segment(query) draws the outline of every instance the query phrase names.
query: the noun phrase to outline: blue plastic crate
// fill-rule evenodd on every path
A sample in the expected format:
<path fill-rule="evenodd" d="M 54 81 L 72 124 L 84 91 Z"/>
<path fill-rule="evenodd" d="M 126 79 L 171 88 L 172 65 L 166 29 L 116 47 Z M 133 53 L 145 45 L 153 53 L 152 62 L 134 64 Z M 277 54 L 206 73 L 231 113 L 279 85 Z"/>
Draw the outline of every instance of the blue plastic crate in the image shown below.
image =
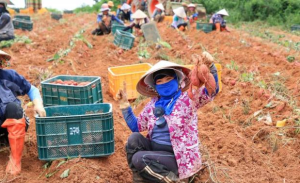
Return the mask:
<path fill-rule="evenodd" d="M 116 30 L 116 32 L 114 40 L 114 44 L 117 46 L 123 48 L 121 49 L 130 50 L 132 48 L 134 43 L 135 37 L 133 34 L 119 30 Z"/>
<path fill-rule="evenodd" d="M 47 117 L 36 117 L 36 132 L 38 148 L 38 155 L 40 160 L 52 160 L 71 157 L 98 157 L 111 155 L 114 151 L 114 135 L 112 105 L 103 103 L 101 104 L 78 105 L 66 106 L 61 106 L 45 107 Z"/>
<path fill-rule="evenodd" d="M 101 83 L 101 78 L 97 76 L 78 76 L 62 75 L 57 76 L 44 81 L 41 83 L 42 87 L 43 102 L 45 106 L 62 105 L 68 105 L 85 104 L 102 103 L 103 99 Z M 72 86 L 55 84 L 51 83 L 59 79 L 63 81 L 69 80 L 73 80 L 76 82 L 90 82 L 90 84 L 83 86 Z"/>

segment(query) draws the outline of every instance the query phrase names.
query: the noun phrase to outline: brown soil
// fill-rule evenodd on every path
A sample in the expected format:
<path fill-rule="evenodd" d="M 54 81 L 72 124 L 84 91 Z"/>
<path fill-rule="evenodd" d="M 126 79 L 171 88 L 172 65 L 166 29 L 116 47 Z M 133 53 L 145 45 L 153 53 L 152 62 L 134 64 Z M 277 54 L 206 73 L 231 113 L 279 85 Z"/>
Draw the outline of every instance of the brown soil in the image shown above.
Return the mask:
<path fill-rule="evenodd" d="M 62 23 L 50 19 L 50 15 L 34 16 L 34 30 L 30 32 L 16 31 L 16 35 L 27 35 L 33 41 L 32 45 L 17 44 L 3 50 L 12 55 L 13 59 L 11 68 L 16 70 L 31 82 L 40 83 L 36 71 L 49 70 L 53 72 L 52 76 L 66 74 L 74 75 L 101 76 L 104 102 L 113 103 L 115 139 L 115 153 L 109 157 L 88 159 L 82 158 L 72 159 L 56 168 L 61 160 L 55 160 L 47 170 L 42 167 L 47 163 L 38 159 L 34 115 L 30 106 L 26 111 L 31 118 L 31 126 L 26 136 L 26 145 L 22 162 L 22 174 L 14 177 L 5 174 L 5 164 L 8 159 L 8 151 L 0 151 L 0 182 L 100 182 L 104 183 L 131 182 L 131 173 L 126 162 L 124 146 L 131 132 L 123 119 L 117 103 L 110 96 L 108 88 L 108 67 L 126 65 L 147 62 L 154 64 L 166 56 L 171 60 L 185 64 L 191 64 L 191 54 L 201 54 L 204 48 L 211 53 L 223 67 L 222 77 L 223 91 L 217 96 L 215 100 L 198 111 L 199 119 L 199 137 L 202 143 L 202 151 L 204 162 L 204 169 L 195 177 L 194 182 L 237 182 L 241 183 L 268 182 L 284 182 L 295 183 L 300 181 L 299 167 L 300 159 L 300 151 L 299 134 L 294 132 L 295 119 L 300 117 L 293 112 L 299 102 L 300 80 L 299 53 L 296 59 L 296 64 L 287 62 L 285 58 L 290 54 L 285 48 L 252 36 L 244 32 L 233 30 L 229 33 L 220 33 L 214 32 L 207 34 L 195 30 L 195 26 L 184 35 L 180 34 L 166 24 L 159 24 L 158 28 L 163 39 L 171 45 L 172 49 L 165 48 L 157 50 L 153 47 L 147 48 L 152 57 L 148 59 L 138 59 L 138 42 L 132 50 L 121 52 L 113 43 L 113 36 L 94 37 L 90 33 L 96 25 L 94 21 L 95 14 L 81 14 L 79 15 L 68 15 Z M 84 37 L 93 45 L 93 49 L 88 48 L 82 41 L 76 41 L 76 45 L 61 63 L 45 62 L 61 49 L 67 49 L 73 36 L 82 28 L 86 30 Z M 270 113 L 272 120 L 271 124 L 266 124 L 262 121 L 258 121 L 256 117 L 252 118 L 253 114 L 262 109 L 264 114 Z M 285 92 L 266 90 L 259 92 L 258 81 L 262 81 L 273 86 L 281 87 Z M 255 82 L 246 82 L 241 80 L 240 75 L 247 72 L 254 72 Z M 287 126 L 292 128 L 276 128 L 276 121 L 288 119 Z M 233 60 L 239 67 L 238 71 L 231 70 L 226 67 Z M 66 169 L 70 169 L 70 176 L 61 180 L 60 176 Z M 135 108 L 136 115 L 141 111 L 146 102 L 145 101 Z M 263 107 L 271 102 L 281 105 L 273 108 Z M 278 93 L 282 94 L 287 100 L 278 97 Z M 48 178 L 44 175 L 57 172 Z M 28 102 L 28 97 L 23 97 L 24 103 Z M 294 35 L 286 35 L 295 39 L 299 39 Z M 273 76 L 275 72 L 280 72 L 280 76 Z"/>

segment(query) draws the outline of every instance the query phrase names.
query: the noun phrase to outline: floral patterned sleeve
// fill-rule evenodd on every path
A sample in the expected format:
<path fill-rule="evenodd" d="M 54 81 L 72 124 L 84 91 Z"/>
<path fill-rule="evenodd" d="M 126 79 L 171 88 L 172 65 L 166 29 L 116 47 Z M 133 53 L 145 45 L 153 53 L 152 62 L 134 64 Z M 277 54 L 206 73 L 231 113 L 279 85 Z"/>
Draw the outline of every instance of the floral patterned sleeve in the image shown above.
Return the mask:
<path fill-rule="evenodd" d="M 146 131 L 148 126 L 148 122 L 150 118 L 150 115 L 152 111 L 152 107 L 151 106 L 153 105 L 153 101 L 151 100 L 145 107 L 144 109 L 139 115 L 137 119 L 138 121 L 138 126 L 139 132 Z"/>
<path fill-rule="evenodd" d="M 206 91 L 205 93 L 205 88 L 204 86 L 202 87 L 197 90 L 194 90 L 194 92 L 193 90 L 194 96 L 197 100 L 195 102 L 195 107 L 198 109 L 202 107 L 208 103 L 213 100 L 213 97 L 210 97 L 207 93 Z"/>

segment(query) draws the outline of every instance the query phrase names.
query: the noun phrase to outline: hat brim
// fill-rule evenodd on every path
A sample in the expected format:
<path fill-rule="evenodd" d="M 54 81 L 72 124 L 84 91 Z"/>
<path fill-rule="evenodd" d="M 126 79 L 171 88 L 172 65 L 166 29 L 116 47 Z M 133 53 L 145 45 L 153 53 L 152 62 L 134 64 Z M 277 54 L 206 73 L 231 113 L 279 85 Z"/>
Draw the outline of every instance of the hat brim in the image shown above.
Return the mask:
<path fill-rule="evenodd" d="M 103 10 L 102 7 L 100 10 L 101 12 L 105 11 L 109 11 L 111 9 L 107 8 L 103 8 Z"/>
<path fill-rule="evenodd" d="M 183 66 L 175 66 L 169 67 L 171 66 L 165 66 L 167 67 L 163 67 L 156 69 L 152 70 L 150 73 L 146 73 L 139 81 L 136 88 L 138 92 L 142 95 L 150 97 L 154 97 L 159 96 L 157 92 L 155 91 L 154 86 L 153 74 L 158 71 L 164 69 L 170 69 L 174 70 L 179 79 L 179 84 L 181 87 L 181 89 L 184 93 L 184 91 L 188 90 L 190 83 L 189 75 L 191 71 L 190 69 Z"/>
<path fill-rule="evenodd" d="M 11 58 L 12 57 L 8 54 L 0 50 L 0 57 L 4 57 L 6 60 L 10 60 Z"/>
<path fill-rule="evenodd" d="M 187 17 L 185 13 L 186 12 L 179 12 L 178 10 L 174 9 L 173 11 L 175 15 L 181 18 L 186 18 Z"/>

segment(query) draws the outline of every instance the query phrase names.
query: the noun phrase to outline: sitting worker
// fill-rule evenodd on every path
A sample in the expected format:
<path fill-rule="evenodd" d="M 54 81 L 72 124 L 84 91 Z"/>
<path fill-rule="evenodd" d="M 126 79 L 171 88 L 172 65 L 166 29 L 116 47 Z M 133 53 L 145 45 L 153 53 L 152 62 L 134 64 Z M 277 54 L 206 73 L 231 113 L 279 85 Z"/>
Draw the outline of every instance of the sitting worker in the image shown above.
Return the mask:
<path fill-rule="evenodd" d="M 220 31 L 218 32 L 222 31 L 225 31 L 230 32 L 227 29 L 226 25 L 226 21 L 224 20 L 224 16 L 229 16 L 228 12 L 224 9 L 221 10 L 214 14 L 212 16 L 210 19 L 209 23 L 212 23 L 213 25 L 213 30 Z"/>
<path fill-rule="evenodd" d="M 118 11 L 117 17 L 124 22 L 132 22 L 132 12 L 130 10 L 131 6 L 125 3 L 121 6 L 119 13 Z"/>
<path fill-rule="evenodd" d="M 117 10 L 116 15 L 118 15 L 121 10 L 122 5 L 121 7 L 120 3 L 117 7 Z"/>
<path fill-rule="evenodd" d="M 188 7 L 187 16 L 190 21 L 191 22 L 196 21 L 198 18 L 198 13 L 196 11 L 196 6 L 193 4 L 189 4 Z"/>
<path fill-rule="evenodd" d="M 100 14 L 99 13 L 97 18 L 98 28 L 93 31 L 92 34 L 95 35 L 100 35 L 109 34 L 111 31 L 112 21 L 117 21 L 118 23 L 123 25 L 124 24 L 123 21 L 119 20 L 116 16 L 109 13 L 110 9 L 109 10 L 108 4 L 102 4 L 101 9 L 100 8 L 101 13 Z"/>
<path fill-rule="evenodd" d="M 14 33 L 14 28 L 11 17 L 7 9 L 6 10 L 7 3 L 3 2 L 0 2 L 0 41 L 6 40 L 10 40 L 15 38 Z"/>
<path fill-rule="evenodd" d="M 45 118 L 46 114 L 40 94 L 38 89 L 34 86 L 29 83 L 24 77 L 20 75 L 14 70 L 5 69 L 3 68 L 9 66 L 9 61 L 11 58 L 11 56 L 4 52 L 0 50 L 0 116 L 0 145 L 9 143 L 10 147 L 10 156 L 9 161 L 6 168 L 6 172 L 15 175 L 21 172 L 21 165 L 22 153 L 24 145 L 25 137 L 25 133 L 28 128 L 29 124 L 29 120 L 26 116 L 21 106 L 21 101 L 16 97 L 27 94 L 34 105 L 34 111 L 40 116 Z M 3 165 L 4 161 L 0 164 Z"/>
<path fill-rule="evenodd" d="M 214 89 L 209 83 L 198 78 L 202 85 L 199 85 L 197 90 L 192 90 L 193 94 L 193 99 L 190 98 L 187 89 L 191 84 L 191 80 L 189 79 L 190 69 L 174 63 L 166 61 L 160 61 L 151 68 L 139 81 L 136 88 L 140 94 L 151 98 L 150 102 L 146 105 L 138 117 L 135 116 L 129 103 L 126 96 L 126 83 L 124 89 L 119 91 L 118 97 L 123 116 L 128 126 L 133 133 L 129 137 L 125 148 L 126 150 L 128 164 L 133 174 L 133 182 L 173 183 L 190 182 L 188 179 L 201 169 L 201 155 L 199 149 L 198 119 L 197 110 L 211 101 L 217 93 L 218 83 L 215 79 L 215 74 L 217 77 L 217 71 L 214 65 L 207 69 L 210 79 L 211 84 L 216 84 Z M 140 133 L 145 131 L 148 133 L 146 138 Z M 201 67 L 206 67 L 206 65 L 201 65 Z"/>
<path fill-rule="evenodd" d="M 114 5 L 113 1 L 108 1 L 108 3 L 107 3 L 109 7 L 110 11 L 114 6 Z M 116 12 L 114 11 L 109 12 L 114 15 L 116 15 Z"/>
<path fill-rule="evenodd" d="M 143 11 L 139 10 L 137 10 L 132 16 L 132 17 L 134 20 L 130 25 L 126 27 L 123 31 L 125 31 L 129 29 L 135 28 L 135 32 L 136 36 L 142 36 L 143 34 L 141 28 L 142 25 L 148 23 L 149 21 L 148 17 L 147 16 Z"/>
<path fill-rule="evenodd" d="M 185 20 L 187 17 L 183 7 L 179 7 L 173 10 L 174 13 L 173 20 L 173 21 L 171 25 L 173 28 L 178 29 L 181 31 L 183 31 L 187 29 L 188 24 Z"/>
<path fill-rule="evenodd" d="M 155 5 L 155 9 L 152 16 L 151 20 L 153 21 L 153 20 L 157 22 L 162 22 L 165 16 L 164 9 L 165 11 L 163 4 L 160 3 Z"/>
<path fill-rule="evenodd" d="M 148 10 L 148 0 L 140 0 L 142 1 L 140 5 L 140 8 L 138 8 L 144 12 L 147 12 Z"/>

